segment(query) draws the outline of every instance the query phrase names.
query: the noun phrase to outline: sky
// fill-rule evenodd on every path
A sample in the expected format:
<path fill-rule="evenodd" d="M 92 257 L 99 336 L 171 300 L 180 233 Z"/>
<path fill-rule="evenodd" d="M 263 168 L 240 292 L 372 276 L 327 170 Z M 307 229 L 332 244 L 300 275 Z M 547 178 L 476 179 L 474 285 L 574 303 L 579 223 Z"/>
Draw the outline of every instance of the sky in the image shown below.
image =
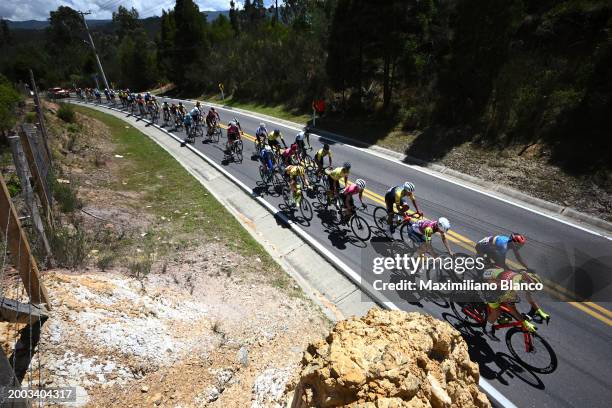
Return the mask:
<path fill-rule="evenodd" d="M 15 21 L 32 20 L 46 20 L 49 16 L 49 11 L 57 9 L 60 5 L 68 6 L 74 9 L 84 11 L 91 10 L 92 14 L 87 18 L 96 19 L 110 19 L 113 12 L 121 5 L 129 8 L 133 7 L 137 9 L 141 17 L 149 17 L 155 15 L 161 15 L 161 10 L 171 8 L 175 5 L 175 0 L 0 0 L 0 17 L 6 19 Z M 230 0 L 195 0 L 201 11 L 228 10 L 229 8 Z M 265 0 L 266 6 L 269 6 L 274 0 Z M 241 5 L 243 1 L 237 0 L 236 3 Z"/>

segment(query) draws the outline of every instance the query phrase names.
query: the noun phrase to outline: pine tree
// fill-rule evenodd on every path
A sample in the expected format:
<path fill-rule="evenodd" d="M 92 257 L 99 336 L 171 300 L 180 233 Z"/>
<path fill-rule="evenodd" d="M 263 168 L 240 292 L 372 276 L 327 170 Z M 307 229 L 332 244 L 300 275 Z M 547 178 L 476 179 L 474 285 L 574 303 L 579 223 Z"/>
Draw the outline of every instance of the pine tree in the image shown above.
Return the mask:
<path fill-rule="evenodd" d="M 174 17 L 176 28 L 174 54 L 174 79 L 178 86 L 182 86 L 187 85 L 185 80 L 187 71 L 191 69 L 195 69 L 195 63 L 203 60 L 203 58 L 207 50 L 207 45 L 205 39 L 205 20 L 201 14 L 197 5 L 191 0 L 177 0 L 174 11 Z"/>

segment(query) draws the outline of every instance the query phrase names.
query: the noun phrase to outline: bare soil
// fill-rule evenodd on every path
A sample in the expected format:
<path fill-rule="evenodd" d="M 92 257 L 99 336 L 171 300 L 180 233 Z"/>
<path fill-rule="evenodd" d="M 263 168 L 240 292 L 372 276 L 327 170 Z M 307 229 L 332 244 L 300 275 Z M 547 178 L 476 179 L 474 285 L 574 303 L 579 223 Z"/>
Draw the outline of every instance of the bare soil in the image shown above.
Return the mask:
<path fill-rule="evenodd" d="M 86 232 L 86 259 L 82 266 L 71 270 L 60 268 L 45 271 L 44 278 L 52 304 L 51 316 L 44 326 L 38 352 L 25 381 L 37 385 L 40 378 L 46 387 L 78 386 L 79 404 L 94 407 L 133 407 L 150 406 L 213 407 L 274 406 L 276 395 L 295 373 L 305 345 L 325 335 L 330 325 L 319 309 L 303 296 L 301 290 L 263 250 L 248 255 L 235 250 L 237 244 L 224 237 L 194 235 L 193 231 L 178 231 L 169 218 L 160 217 L 138 191 L 119 188 L 129 166 L 130 157 L 115 158 L 115 145 L 108 127 L 102 122 L 77 113 L 79 127 L 65 124 L 53 115 L 59 106 L 48 103 L 52 147 L 61 170 L 58 177 L 74 187 L 83 207 L 73 213 L 60 215 L 61 222 L 71 228 L 79 224 Z M 19 326 L 0 324 L 0 337 L 7 352 L 11 349 Z M 146 256 L 148 261 L 135 268 L 133 262 Z M 187 214 L 171 214 L 178 219 Z M 147 252 L 153 242 L 155 250 Z"/>

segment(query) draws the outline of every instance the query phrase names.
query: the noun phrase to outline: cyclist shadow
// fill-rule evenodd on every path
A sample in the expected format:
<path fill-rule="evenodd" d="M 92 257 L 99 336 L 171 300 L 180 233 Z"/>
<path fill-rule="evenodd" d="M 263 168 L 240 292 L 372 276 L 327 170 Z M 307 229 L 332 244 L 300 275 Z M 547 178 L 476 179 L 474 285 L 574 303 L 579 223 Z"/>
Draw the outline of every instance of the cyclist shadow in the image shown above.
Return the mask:
<path fill-rule="evenodd" d="M 539 376 L 533 371 L 528 369 L 519 361 L 509 354 L 502 352 L 497 352 L 491 348 L 487 339 L 481 328 L 474 328 L 464 323 L 453 314 L 444 312 L 441 317 L 445 320 L 461 333 L 468 346 L 468 352 L 472 361 L 476 362 L 479 366 L 481 376 L 488 380 L 495 380 L 504 385 L 510 385 L 511 381 L 517 379 L 537 389 L 544 390 L 545 386 Z"/>
<path fill-rule="evenodd" d="M 297 207 L 291 207 L 284 203 L 280 203 L 278 206 L 279 210 L 289 219 L 302 226 L 307 227 L 311 226 L 311 222 L 300 215 L 295 215 L 300 213 Z"/>
<path fill-rule="evenodd" d="M 328 233 L 328 238 L 331 244 L 338 249 L 343 250 L 347 248 L 347 244 L 349 244 L 359 248 L 367 248 L 367 243 L 360 240 L 352 234 L 349 230 L 338 225 L 338 219 L 335 210 L 326 209 L 325 206 L 319 203 L 313 203 L 314 211 L 317 217 L 320 221 L 324 232 Z"/>

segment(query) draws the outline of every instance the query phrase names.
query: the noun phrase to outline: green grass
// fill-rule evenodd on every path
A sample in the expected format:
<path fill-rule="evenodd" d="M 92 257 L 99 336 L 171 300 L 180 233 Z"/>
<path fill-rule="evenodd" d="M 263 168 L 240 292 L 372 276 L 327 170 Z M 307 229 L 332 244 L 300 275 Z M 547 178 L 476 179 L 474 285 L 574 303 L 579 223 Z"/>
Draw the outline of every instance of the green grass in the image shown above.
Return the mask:
<path fill-rule="evenodd" d="M 245 102 L 228 98 L 222 100 L 218 96 L 209 97 L 203 96 L 202 98 L 208 101 L 220 104 L 227 106 L 239 108 L 282 119 L 295 122 L 299 124 L 304 124 L 312 119 L 311 115 L 290 109 L 284 105 L 273 105 Z"/>
<path fill-rule="evenodd" d="M 159 237 L 171 239 L 174 243 L 173 248 L 187 249 L 194 244 L 201 244 L 207 241 L 219 241 L 225 243 L 228 248 L 248 257 L 259 257 L 265 270 L 280 272 L 271 274 L 270 279 L 287 280 L 286 286 L 290 287 L 287 276 L 265 250 L 215 198 L 168 153 L 153 141 L 136 129 L 119 119 L 101 112 L 87 108 L 75 106 L 76 111 L 99 120 L 109 127 L 116 148 L 114 154 L 122 155 L 124 159 L 115 159 L 122 163 L 121 178 L 108 187 L 117 190 L 138 192 L 143 197 L 139 201 L 142 210 L 156 216 L 152 233 L 147 234 L 144 240 L 140 240 L 140 246 L 159 245 L 155 240 Z"/>

